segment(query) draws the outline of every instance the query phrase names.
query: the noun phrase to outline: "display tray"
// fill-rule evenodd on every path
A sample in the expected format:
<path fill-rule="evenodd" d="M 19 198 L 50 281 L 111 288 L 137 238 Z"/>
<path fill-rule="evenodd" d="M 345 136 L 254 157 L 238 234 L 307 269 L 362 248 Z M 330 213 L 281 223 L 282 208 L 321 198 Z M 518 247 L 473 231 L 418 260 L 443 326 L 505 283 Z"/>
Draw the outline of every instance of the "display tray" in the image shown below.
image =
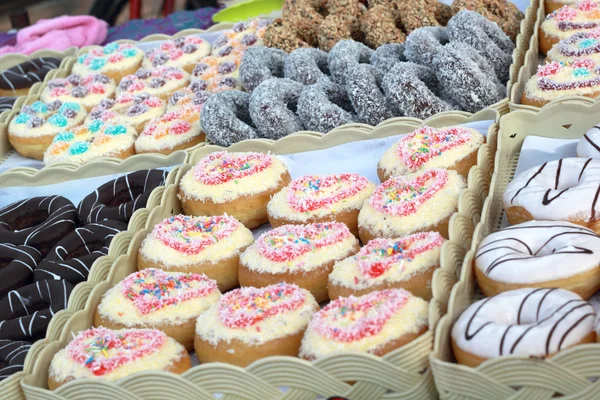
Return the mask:
<path fill-rule="evenodd" d="M 463 263 L 459 282 L 451 289 L 447 315 L 442 318 L 437 327 L 434 348 L 430 360 L 441 399 L 464 400 L 552 399 L 557 398 L 568 400 L 590 400 L 600 398 L 600 344 L 586 344 L 562 351 L 550 359 L 544 359 L 508 356 L 487 361 L 474 369 L 454 363 L 450 340 L 450 333 L 454 322 L 462 312 L 479 297 L 472 265 L 477 246 L 484 237 L 503 226 L 503 192 L 515 174 L 518 164 L 520 172 L 527 166 L 538 165 L 550 159 L 558 159 L 565 149 L 532 146 L 534 151 L 528 151 L 528 156 L 519 163 L 519 158 L 525 138 L 534 136 L 556 139 L 579 139 L 585 132 L 598 123 L 600 103 L 588 104 L 564 100 L 546 106 L 536 112 L 525 110 L 514 111 L 501 119 L 497 153 L 489 197 L 485 201 L 480 222 L 475 229 L 472 243 Z"/>
<path fill-rule="evenodd" d="M 445 314 L 450 289 L 458 279 L 459 268 L 471 240 L 474 225 L 479 219 L 483 196 L 487 195 L 493 162 L 498 126 L 495 120 L 497 113 L 489 110 L 472 116 L 447 115 L 448 125 L 467 124 L 486 133 L 488 142 L 478 152 L 478 164 L 470 170 L 467 188 L 460 193 L 458 210 L 450 220 L 450 239 L 442 246 L 441 267 L 435 274 L 432 284 L 433 298 L 430 304 L 430 331 L 407 345 L 382 357 L 356 353 L 340 354 L 310 362 L 290 357 L 272 357 L 260 360 L 245 368 L 219 363 L 198 365 L 180 376 L 161 372 L 140 373 L 112 383 L 96 380 L 73 381 L 52 392 L 47 389 L 48 368 L 54 354 L 71 340 L 72 334 L 91 327 L 94 312 L 103 294 L 111 287 L 136 269 L 137 253 L 143 239 L 156 223 L 169 216 L 181 212 L 181 205 L 176 195 L 180 179 L 195 161 L 214 151 L 257 151 L 274 153 L 288 162 L 292 176 L 312 172 L 310 168 L 318 169 L 320 173 L 334 172 L 361 172 L 377 183 L 373 157 L 379 157 L 401 134 L 410 132 L 424 122 L 417 120 L 391 123 L 369 132 L 349 129 L 322 136 L 294 135 L 275 142 L 252 140 L 237 144 L 228 149 L 215 146 L 203 146 L 190 155 L 190 163 L 175 168 L 170 172 L 167 186 L 155 189 L 152 197 L 159 200 L 158 204 L 139 211 L 135 224 L 131 224 L 127 233 L 120 241 L 119 246 L 127 247 L 127 252 L 115 260 L 105 280 L 92 289 L 83 309 L 75 312 L 65 311 L 64 323 L 54 325 L 52 335 L 57 340 L 45 342 L 28 361 L 26 375 L 21 385 L 28 400 L 59 400 L 88 398 L 103 399 L 214 399 L 218 393 L 221 399 L 256 400 L 285 399 L 314 399 L 320 396 L 342 395 L 355 400 L 404 399 L 437 399 L 428 358 L 433 342 L 433 331 L 440 317 Z M 355 158 L 356 148 L 362 151 L 359 163 Z M 366 159 L 373 161 L 371 165 L 364 165 Z M 440 127 L 444 119 L 438 117 Z"/>

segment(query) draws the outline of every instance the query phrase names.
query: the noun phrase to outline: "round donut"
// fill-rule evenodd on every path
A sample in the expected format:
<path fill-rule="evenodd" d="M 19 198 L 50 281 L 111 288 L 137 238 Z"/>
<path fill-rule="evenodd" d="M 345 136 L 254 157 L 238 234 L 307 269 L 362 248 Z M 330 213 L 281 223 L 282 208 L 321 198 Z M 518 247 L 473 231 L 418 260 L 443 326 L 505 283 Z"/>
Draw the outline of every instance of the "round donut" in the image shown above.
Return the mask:
<path fill-rule="evenodd" d="M 14 374 L 23 370 L 25 359 L 32 345 L 30 342 L 22 341 L 4 340 L 0 340 L 0 366 L 0 381 L 9 377 Z"/>
<path fill-rule="evenodd" d="M 600 28 L 596 28 L 591 30 L 574 34 L 562 40 L 548 51 L 547 56 L 547 61 L 557 61 L 563 63 L 568 63 L 572 61 L 576 58 L 587 58 L 591 59 L 596 63 L 600 62 Z"/>
<path fill-rule="evenodd" d="M 189 83 L 189 74 L 181 68 L 169 67 L 160 67 L 152 70 L 142 69 L 137 70 L 135 74 L 129 75 L 123 78 L 118 85 L 116 94 L 119 96 L 126 93 L 131 94 L 137 94 L 143 92 L 156 96 L 166 101 L 174 92 L 183 88 Z"/>
<path fill-rule="evenodd" d="M 44 81 L 48 72 L 59 67 L 61 59 L 50 57 L 43 58 L 41 57 L 25 61 L 19 64 L 4 70 L 0 71 L 0 97 L 5 96 L 24 96 L 28 94 L 30 89 L 35 83 Z"/>
<path fill-rule="evenodd" d="M 344 124 L 349 123 L 356 122 L 357 118 L 352 111 L 346 90 L 342 86 L 329 82 L 321 82 L 321 83 L 309 86 L 302 91 L 298 100 L 297 110 L 297 114 L 306 129 L 323 133 L 326 133 L 335 128 Z"/>
<path fill-rule="evenodd" d="M 530 169 L 516 176 L 510 184 L 506 187 L 503 198 L 504 205 L 509 223 L 516 224 L 532 220 L 567 221 L 592 229 L 596 233 L 600 232 L 600 211 L 597 203 L 600 191 L 600 161 L 586 158 L 565 158 L 548 162 Z"/>
<path fill-rule="evenodd" d="M 192 83 L 196 85 L 198 90 L 206 90 L 214 93 L 231 89 L 241 90 L 242 86 L 239 78 L 240 70 L 240 65 L 242 61 L 242 54 L 235 54 L 223 57 L 208 56 L 203 58 L 195 67 L 192 72 L 190 79 Z"/>
<path fill-rule="evenodd" d="M 108 76 L 117 83 L 124 77 L 135 72 L 141 65 L 143 57 L 143 52 L 134 45 L 130 43 L 120 43 L 113 42 L 103 47 L 94 47 L 86 53 L 78 57 L 72 69 L 72 73 L 84 76 L 95 74 L 100 74 Z"/>
<path fill-rule="evenodd" d="M 459 363 L 474 368 L 487 360 L 507 355 L 514 355 L 539 358 L 550 358 L 561 350 L 583 343 L 591 343 L 597 341 L 594 326 L 596 314 L 592 306 L 576 294 L 562 289 L 550 288 L 524 288 L 505 292 L 475 302 L 462 313 L 452 328 L 451 337 L 455 357 Z"/>
<path fill-rule="evenodd" d="M 335 44 L 341 40 L 352 39 L 355 32 L 354 27 L 358 21 L 357 19 L 349 15 L 343 14 L 329 14 L 320 25 L 317 36 L 318 46 L 322 51 L 330 51 L 335 45 Z"/>
<path fill-rule="evenodd" d="M 115 82 L 107 76 L 98 74 L 83 77 L 79 75 L 73 74 L 65 78 L 58 78 L 49 81 L 42 91 L 40 96 L 40 100 L 46 103 L 50 103 L 56 100 L 75 103 L 83 107 L 88 111 L 99 104 L 102 100 L 113 97 L 116 90 Z"/>
<path fill-rule="evenodd" d="M 405 44 L 404 55 L 408 61 L 430 67 L 433 65 L 433 58 L 442 47 L 447 44 L 450 40 L 447 29 L 443 27 L 424 27 L 415 30 L 408 35 Z"/>
<path fill-rule="evenodd" d="M 67 307 L 68 298 L 74 286 L 64 280 L 47 280 L 30 284 L 11 291 L 0 302 L 0 339 L 34 341 L 44 338 L 51 318 L 58 312 Z"/>
<path fill-rule="evenodd" d="M 336 299 L 314 314 L 307 328 L 301 344 L 299 356 L 310 361 L 341 352 L 352 352 L 369 353 L 378 356 L 382 356 L 416 339 L 428 330 L 428 303 L 421 299 L 402 289 L 391 289 L 371 293 L 358 297 L 351 296 Z"/>
<path fill-rule="evenodd" d="M 544 2 L 544 6 L 546 14 L 549 14 L 558 10 L 564 6 L 566 5 L 570 5 L 575 4 L 579 2 L 578 0 L 545 0 Z"/>
<path fill-rule="evenodd" d="M 116 234 L 127 229 L 127 224 L 120 221 L 104 221 L 86 225 L 76 229 L 58 242 L 55 246 L 37 266 L 33 273 L 33 280 L 36 281 L 64 279 L 74 285 L 87 279 L 93 264 L 98 258 L 108 254 L 110 243 Z"/>
<path fill-rule="evenodd" d="M 298 36 L 294 28 L 286 23 L 284 24 L 281 19 L 277 19 L 268 26 L 264 36 L 264 45 L 270 48 L 277 48 L 289 53 L 299 48 L 308 48 L 312 46 Z"/>
<path fill-rule="evenodd" d="M 382 45 L 392 43 L 404 43 L 406 39 L 406 35 L 403 31 L 396 27 L 395 17 L 389 7 L 383 5 L 379 5 L 369 9 L 360 20 L 361 30 L 364 35 L 364 43 L 371 48 L 376 49 Z"/>
<path fill-rule="evenodd" d="M 405 44 L 401 43 L 390 43 L 378 47 L 373 53 L 370 59 L 370 63 L 384 73 L 388 72 L 397 62 L 407 61 L 405 54 Z"/>
<path fill-rule="evenodd" d="M 251 92 L 262 82 L 275 77 L 283 77 L 284 73 L 284 63 L 289 55 L 286 52 L 280 49 L 264 47 L 254 47 L 249 49 L 245 52 L 241 62 L 239 74 L 242 85 L 246 91 Z"/>
<path fill-rule="evenodd" d="M 331 74 L 331 77 L 336 83 L 344 85 L 348 74 L 357 64 L 364 63 L 369 63 L 371 57 L 373 53 L 371 49 L 361 43 L 351 40 L 340 40 L 331 50 L 328 56 L 329 70 Z"/>
<path fill-rule="evenodd" d="M 34 270 L 42 259 L 41 253 L 35 248 L 28 246 L 5 243 L 0 243 L 0 298 L 3 298 L 10 291 L 26 285 L 32 282 L 32 278 Z"/>
<path fill-rule="evenodd" d="M 428 0 L 413 0 L 411 1 L 399 1 L 398 4 L 400 21 L 405 30 L 409 34 L 416 29 L 426 26 L 439 26 L 440 24 L 436 18 L 437 7 L 435 6 L 435 2 Z"/>
<path fill-rule="evenodd" d="M 250 94 L 236 90 L 232 90 L 214 94 L 205 103 L 201 113 L 202 127 L 206 135 L 207 141 L 220 146 L 227 147 L 242 140 L 255 139 L 258 135 L 248 109 L 250 100 Z"/>
<path fill-rule="evenodd" d="M 257 128 L 260 137 L 275 140 L 279 139 L 293 133 L 304 130 L 304 127 L 300 119 L 296 114 L 297 104 L 300 95 L 305 86 L 290 79 L 273 78 L 265 81 L 258 85 L 252 93 L 250 97 L 249 106 L 249 112 L 251 117 Z"/>
<path fill-rule="evenodd" d="M 545 19 L 541 24 L 539 30 L 539 49 L 543 54 L 547 54 L 554 45 L 574 34 L 588 31 L 600 27 L 598 20 L 598 15 L 600 12 L 597 2 L 586 0 L 576 4 L 566 5 L 559 9 L 546 15 Z"/>
<path fill-rule="evenodd" d="M 30 246 L 38 250 L 44 257 L 56 243 L 71 232 L 77 227 L 77 212 L 75 206 L 66 198 L 59 196 L 48 196 L 46 197 L 35 197 L 15 202 L 0 209 L 0 243 L 5 243 Z"/>
<path fill-rule="evenodd" d="M 524 14 L 519 10 L 515 4 L 509 1 L 487 0 L 454 0 L 451 6 L 454 16 L 464 10 L 470 10 L 479 14 L 486 18 L 486 19 L 495 23 L 504 31 L 506 35 L 509 35 L 512 41 L 516 41 L 517 36 L 520 30 L 520 24 L 522 19 L 524 19 Z"/>
<path fill-rule="evenodd" d="M 208 56 L 211 51 L 211 44 L 199 37 L 190 35 L 190 36 L 179 37 L 173 40 L 165 41 L 158 47 L 152 49 L 146 52 L 142 64 L 142 68 L 148 69 L 157 68 L 162 66 L 169 67 L 176 67 L 181 68 L 191 73 L 195 66 L 203 57 Z"/>
<path fill-rule="evenodd" d="M 288 1 L 284 1 L 281 9 L 283 20 L 287 22 L 301 39 L 306 42 L 312 47 L 316 47 L 318 44 L 318 38 L 319 28 L 322 23 L 324 18 L 309 0 L 290 0 Z"/>
<path fill-rule="evenodd" d="M 374 126 L 394 116 L 392 111 L 388 105 L 386 97 L 380 89 L 383 77 L 383 73 L 373 66 L 364 64 L 357 64 L 349 73 L 346 78 L 346 86 L 348 90 L 348 96 L 361 121 L 367 124 Z"/>
<path fill-rule="evenodd" d="M 225 57 L 231 55 L 238 55 L 242 53 L 252 46 L 259 46 L 263 45 L 263 38 L 268 27 L 272 21 L 268 19 L 256 19 L 246 22 L 242 21 L 235 23 L 232 29 L 224 31 L 212 44 L 212 49 L 211 54 L 216 57 Z"/>
<path fill-rule="evenodd" d="M 90 124 L 95 120 L 99 119 L 105 122 L 112 121 L 110 122 L 126 123 L 132 126 L 137 132 L 141 132 L 149 121 L 164 114 L 166 107 L 165 101 L 155 96 L 152 96 L 146 93 L 141 93 L 136 95 L 124 94 L 114 99 L 104 99 L 96 106 L 91 110 L 86 119 L 85 123 Z"/>
<path fill-rule="evenodd" d="M 196 106 L 202 108 L 208 99 L 213 93 L 207 91 L 194 89 L 193 84 L 181 90 L 174 93 L 169 100 L 168 105 L 168 110 L 174 110 L 191 105 Z"/>
<path fill-rule="evenodd" d="M 285 59 L 284 66 L 284 77 L 296 81 L 305 85 L 312 85 L 324 80 L 329 81 L 328 54 L 322 50 L 311 48 L 302 48 L 294 51 Z"/>
<path fill-rule="evenodd" d="M 579 141 L 577 147 L 577 156 L 579 157 L 592 158 L 600 161 L 600 126 L 594 126 L 584 134 L 582 138 Z"/>

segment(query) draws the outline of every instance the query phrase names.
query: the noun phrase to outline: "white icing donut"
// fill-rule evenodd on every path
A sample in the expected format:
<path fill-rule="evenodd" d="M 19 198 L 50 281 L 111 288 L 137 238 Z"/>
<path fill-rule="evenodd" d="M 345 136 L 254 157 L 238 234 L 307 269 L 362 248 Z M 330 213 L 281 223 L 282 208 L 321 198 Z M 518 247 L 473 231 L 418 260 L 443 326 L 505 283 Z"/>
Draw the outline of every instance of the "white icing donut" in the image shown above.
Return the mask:
<path fill-rule="evenodd" d="M 595 126 L 585 133 L 578 143 L 577 148 L 577 153 L 578 157 L 583 157 L 596 159 L 600 159 L 600 126 Z"/>

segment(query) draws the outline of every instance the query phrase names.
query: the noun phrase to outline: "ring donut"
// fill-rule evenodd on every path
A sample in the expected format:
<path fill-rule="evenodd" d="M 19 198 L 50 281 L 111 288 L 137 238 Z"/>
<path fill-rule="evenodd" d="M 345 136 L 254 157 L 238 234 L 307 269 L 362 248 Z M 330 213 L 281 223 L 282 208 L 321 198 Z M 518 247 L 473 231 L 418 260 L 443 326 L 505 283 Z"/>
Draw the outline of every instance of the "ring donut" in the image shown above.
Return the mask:
<path fill-rule="evenodd" d="M 394 116 L 392 110 L 389 108 L 387 99 L 381 90 L 381 85 L 383 77 L 383 73 L 372 65 L 360 64 L 353 68 L 346 78 L 346 84 L 349 98 L 361 121 L 367 124 L 374 126 Z"/>
<path fill-rule="evenodd" d="M 392 43 L 388 44 L 385 44 L 377 48 L 373 53 L 370 59 L 370 63 L 375 67 L 385 73 L 389 71 L 397 62 L 407 61 L 405 54 L 405 44 L 401 43 Z"/>
<path fill-rule="evenodd" d="M 29 342 L 24 341 L 0 340 L 0 365 L 3 365 L 0 369 L 0 381 L 18 372 L 23 370 L 25 359 L 32 344 Z"/>
<path fill-rule="evenodd" d="M 577 147 L 577 156 L 579 157 L 592 158 L 597 160 L 600 159 L 600 126 L 595 126 L 588 130 L 579 141 Z"/>
<path fill-rule="evenodd" d="M 279 49 L 266 47 L 251 47 L 246 50 L 240 65 L 239 75 L 242 85 L 246 91 L 251 92 L 263 81 L 276 77 L 282 78 L 284 74 L 284 63 L 289 55 L 284 51 Z"/>
<path fill-rule="evenodd" d="M 450 41 L 448 34 L 447 29 L 442 27 L 424 27 L 415 30 L 409 34 L 406 40 L 404 54 L 407 60 L 414 63 L 432 67 L 433 58 L 442 47 Z"/>
<path fill-rule="evenodd" d="M 329 81 L 328 54 L 321 50 L 314 48 L 304 48 L 293 51 L 285 60 L 284 67 L 284 77 L 296 81 L 305 85 L 310 85 L 315 84 L 323 80 Z"/>
<path fill-rule="evenodd" d="M 30 246 L 7 244 L 9 243 L 0 243 L 0 298 L 2 298 L 10 291 L 28 284 L 32 282 L 32 277 L 34 270 L 42 259 L 41 253 L 36 249 Z"/>
<path fill-rule="evenodd" d="M 258 138 L 258 136 L 249 112 L 250 94 L 235 90 L 216 93 L 207 100 L 201 112 L 202 127 L 206 135 L 207 142 L 226 147 L 243 140 Z"/>
<path fill-rule="evenodd" d="M 357 64 L 364 63 L 369 63 L 373 50 L 362 44 L 353 40 L 341 40 L 331 50 L 328 56 L 329 70 L 331 74 L 331 77 L 336 83 L 344 85 L 348 74 Z"/>
<path fill-rule="evenodd" d="M 297 112 L 298 116 L 305 127 L 310 130 L 325 133 L 341 125 L 348 123 L 357 122 L 357 117 L 349 109 L 349 103 L 346 91 L 339 85 L 332 83 L 321 84 L 308 86 L 302 91 L 298 100 Z"/>
<path fill-rule="evenodd" d="M 0 96 L 23 96 L 28 94 L 29 90 L 35 83 L 43 81 L 48 72 L 59 67 L 61 60 L 53 57 L 44 58 L 39 58 L 29 60 L 7 69 L 0 72 Z"/>

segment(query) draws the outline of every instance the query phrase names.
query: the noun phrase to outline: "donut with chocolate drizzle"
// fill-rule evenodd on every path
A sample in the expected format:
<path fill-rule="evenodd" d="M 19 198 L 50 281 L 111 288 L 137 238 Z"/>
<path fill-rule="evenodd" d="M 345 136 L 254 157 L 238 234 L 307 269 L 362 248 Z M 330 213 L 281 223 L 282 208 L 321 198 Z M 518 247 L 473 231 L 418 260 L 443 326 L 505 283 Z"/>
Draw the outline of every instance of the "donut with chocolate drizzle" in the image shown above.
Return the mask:
<path fill-rule="evenodd" d="M 4 297 L 9 291 L 31 283 L 34 270 L 42 259 L 41 253 L 33 247 L 21 245 L 15 245 L 3 242 L 0 246 L 0 298 Z"/>

